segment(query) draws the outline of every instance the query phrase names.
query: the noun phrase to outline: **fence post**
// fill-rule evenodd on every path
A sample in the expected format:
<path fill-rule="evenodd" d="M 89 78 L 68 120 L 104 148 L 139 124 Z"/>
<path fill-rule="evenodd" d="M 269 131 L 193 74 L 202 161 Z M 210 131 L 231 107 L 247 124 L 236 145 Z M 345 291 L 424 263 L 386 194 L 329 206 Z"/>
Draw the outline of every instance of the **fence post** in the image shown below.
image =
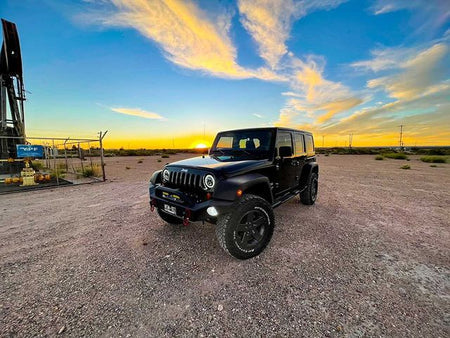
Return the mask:
<path fill-rule="evenodd" d="M 81 146 L 80 148 L 80 144 L 78 141 L 78 152 L 80 160 L 81 166 L 81 171 L 83 175 L 84 172 L 84 168 L 83 161 L 84 155 L 83 157 Z"/>
<path fill-rule="evenodd" d="M 66 144 L 69 139 L 68 137 L 64 142 L 65 163 L 67 173 L 68 171 L 68 164 L 67 153 L 67 149 Z"/>
<path fill-rule="evenodd" d="M 101 130 L 99 133 L 99 141 L 100 147 L 101 165 L 102 169 L 103 181 L 106 181 L 105 165 L 104 161 L 104 157 L 103 142 L 103 138 L 104 138 L 108 131 L 108 130 L 104 133 L 103 134 Z"/>
<path fill-rule="evenodd" d="M 55 145 L 54 138 L 52 141 L 52 151 L 54 167 L 54 171 L 56 175 L 57 186 L 58 184 L 59 186 L 59 168 L 57 167 L 56 160 Z"/>

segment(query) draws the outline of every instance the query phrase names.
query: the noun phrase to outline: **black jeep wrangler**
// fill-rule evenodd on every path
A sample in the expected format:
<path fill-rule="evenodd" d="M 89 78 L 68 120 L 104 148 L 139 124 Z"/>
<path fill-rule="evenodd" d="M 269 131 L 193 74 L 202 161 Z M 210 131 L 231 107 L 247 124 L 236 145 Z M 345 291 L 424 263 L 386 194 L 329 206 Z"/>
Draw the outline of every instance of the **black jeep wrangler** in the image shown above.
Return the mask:
<path fill-rule="evenodd" d="M 318 165 L 316 160 L 312 133 L 284 128 L 255 128 L 220 132 L 216 137 L 208 155 L 179 161 L 166 165 L 164 169 L 154 172 L 150 180 L 150 204 L 152 211 L 156 208 L 159 215 L 166 223 L 187 225 L 191 221 L 205 221 L 215 224 L 217 237 L 223 249 L 238 259 L 248 259 L 261 253 L 270 241 L 274 230 L 274 216 L 273 209 L 298 194 L 302 203 L 308 205 L 314 204 L 318 190 Z"/>

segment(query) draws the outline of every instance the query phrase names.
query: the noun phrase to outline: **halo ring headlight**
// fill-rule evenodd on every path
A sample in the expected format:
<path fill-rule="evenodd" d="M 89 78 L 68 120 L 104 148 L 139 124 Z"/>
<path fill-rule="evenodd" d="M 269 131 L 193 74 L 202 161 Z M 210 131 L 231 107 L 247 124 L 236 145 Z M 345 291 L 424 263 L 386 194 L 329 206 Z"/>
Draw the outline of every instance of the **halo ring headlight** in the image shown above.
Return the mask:
<path fill-rule="evenodd" d="M 164 169 L 162 173 L 162 176 L 163 182 L 168 182 L 170 178 L 170 173 L 168 169 Z"/>
<path fill-rule="evenodd" d="M 204 176 L 203 181 L 204 185 L 206 189 L 211 189 L 215 187 L 216 181 L 214 176 L 210 174 L 208 174 Z"/>

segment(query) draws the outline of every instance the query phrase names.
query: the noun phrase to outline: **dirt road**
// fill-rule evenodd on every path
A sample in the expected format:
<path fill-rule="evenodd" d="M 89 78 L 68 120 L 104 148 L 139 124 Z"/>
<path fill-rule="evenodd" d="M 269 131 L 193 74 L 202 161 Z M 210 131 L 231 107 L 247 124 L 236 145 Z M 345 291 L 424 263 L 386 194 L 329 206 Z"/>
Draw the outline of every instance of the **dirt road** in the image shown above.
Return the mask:
<path fill-rule="evenodd" d="M 107 158 L 109 182 L 0 196 L 0 336 L 16 335 L 123 336 L 220 335 L 256 336 L 260 335 L 325 336 L 450 336 L 450 165 L 442 164 L 435 168 L 414 158 L 409 162 L 411 170 L 398 169 L 407 162 L 396 160 L 375 161 L 373 156 L 319 156 L 320 172 L 319 198 L 315 206 L 307 207 L 294 200 L 276 209 L 276 229 L 271 243 L 264 253 L 255 259 L 240 262 L 225 254 L 217 244 L 213 225 L 197 223 L 186 227 L 170 227 L 149 211 L 147 190 L 150 173 L 166 162 L 189 156 L 177 155 L 157 163 L 158 157 Z"/>

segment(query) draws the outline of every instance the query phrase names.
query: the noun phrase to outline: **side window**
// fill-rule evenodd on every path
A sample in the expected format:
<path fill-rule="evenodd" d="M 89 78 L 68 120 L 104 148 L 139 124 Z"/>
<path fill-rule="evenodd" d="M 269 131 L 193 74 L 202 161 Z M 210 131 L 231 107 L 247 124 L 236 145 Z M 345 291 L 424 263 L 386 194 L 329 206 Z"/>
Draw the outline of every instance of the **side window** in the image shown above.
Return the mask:
<path fill-rule="evenodd" d="M 287 132 L 279 132 L 277 135 L 277 140 L 276 144 L 277 150 L 277 155 L 278 153 L 278 149 L 283 146 L 288 146 L 292 148 L 292 140 L 291 133 Z"/>
<path fill-rule="evenodd" d="M 295 154 L 296 156 L 300 156 L 305 154 L 304 138 L 303 134 L 299 133 L 295 133 L 294 135 L 295 147 Z"/>
<path fill-rule="evenodd" d="M 311 135 L 305 135 L 306 145 L 306 151 L 308 156 L 311 156 L 315 154 L 314 147 L 313 139 Z"/>

